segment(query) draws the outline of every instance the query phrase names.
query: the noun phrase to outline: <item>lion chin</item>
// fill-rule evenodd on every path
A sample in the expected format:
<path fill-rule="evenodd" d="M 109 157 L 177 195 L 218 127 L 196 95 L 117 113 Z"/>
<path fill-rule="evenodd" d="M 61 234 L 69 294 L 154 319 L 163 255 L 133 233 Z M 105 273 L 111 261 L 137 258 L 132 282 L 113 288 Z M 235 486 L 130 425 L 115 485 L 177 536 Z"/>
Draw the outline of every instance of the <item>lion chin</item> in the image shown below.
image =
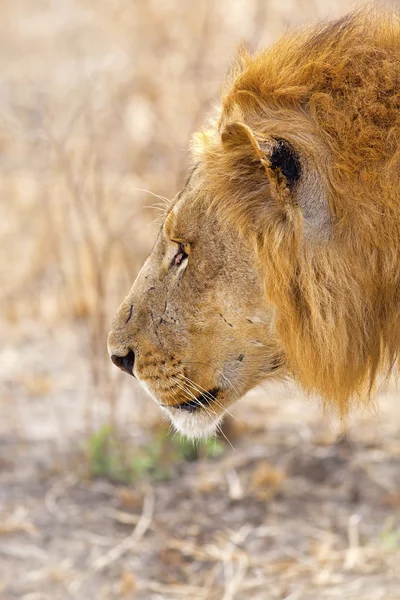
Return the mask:
<path fill-rule="evenodd" d="M 223 412 L 219 415 L 212 415 L 208 414 L 203 410 L 198 411 L 195 413 L 186 413 L 178 408 L 169 408 L 161 407 L 162 411 L 166 414 L 174 427 L 179 433 L 189 439 L 196 440 L 213 437 L 217 434 L 219 426 L 223 419 L 224 414 Z"/>
<path fill-rule="evenodd" d="M 211 403 L 212 397 L 209 401 L 205 394 L 207 401 L 204 405 L 197 399 L 190 397 L 186 398 L 182 403 L 176 404 L 164 404 L 157 396 L 146 382 L 139 379 L 139 383 L 145 391 L 160 407 L 177 432 L 189 439 L 197 440 L 214 437 L 217 433 L 224 416 L 225 412 L 221 404 L 217 405 Z"/>
<path fill-rule="evenodd" d="M 271 47 L 252 55 L 242 51 L 225 84 L 218 117 L 194 136 L 191 147 L 192 165 L 185 185 L 167 206 L 156 244 L 115 316 L 108 339 L 109 356 L 118 367 L 144 382 L 178 431 L 192 438 L 214 435 L 228 406 L 268 379 L 293 378 L 308 395 L 318 396 L 344 417 L 355 400 L 368 401 L 377 381 L 399 367 L 400 341 L 400 107 L 400 18 L 394 10 L 367 7 L 340 19 L 288 32 Z"/>

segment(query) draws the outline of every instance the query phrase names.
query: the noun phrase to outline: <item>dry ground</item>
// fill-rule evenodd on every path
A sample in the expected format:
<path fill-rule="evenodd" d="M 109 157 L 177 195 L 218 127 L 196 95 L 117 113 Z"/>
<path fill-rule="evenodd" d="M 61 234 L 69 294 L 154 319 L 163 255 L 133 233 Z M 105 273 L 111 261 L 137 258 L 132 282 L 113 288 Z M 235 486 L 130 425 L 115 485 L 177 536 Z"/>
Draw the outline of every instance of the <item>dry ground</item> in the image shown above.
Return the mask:
<path fill-rule="evenodd" d="M 357 413 L 344 436 L 337 421 L 291 388 L 270 387 L 267 391 L 255 391 L 237 405 L 224 431 L 232 446 L 222 440 L 193 451 L 168 433 L 156 408 L 131 381 L 109 365 L 104 343 L 110 318 L 154 240 L 156 211 L 146 207 L 159 200 L 145 190 L 171 198 L 178 188 L 187 165 L 187 139 L 217 99 L 220 81 L 240 39 L 253 46 L 271 41 L 288 26 L 318 16 L 342 14 L 349 3 L 302 0 L 228 0 L 188 2 L 181 0 L 36 0 L 2 0 L 0 8 L 0 281 L 0 598 L 6 600 L 122 599 L 153 600 L 312 600 L 317 599 L 400 600 L 400 398 L 394 383 L 379 395 L 378 409 Z"/>

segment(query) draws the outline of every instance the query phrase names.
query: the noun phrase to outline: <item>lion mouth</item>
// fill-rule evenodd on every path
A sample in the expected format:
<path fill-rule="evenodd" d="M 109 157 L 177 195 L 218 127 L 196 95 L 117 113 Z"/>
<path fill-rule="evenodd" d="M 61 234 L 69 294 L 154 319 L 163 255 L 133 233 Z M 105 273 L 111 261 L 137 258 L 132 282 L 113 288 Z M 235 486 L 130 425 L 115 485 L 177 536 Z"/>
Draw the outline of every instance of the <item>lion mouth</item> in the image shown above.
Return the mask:
<path fill-rule="evenodd" d="M 219 392 L 219 388 L 214 388 L 206 392 L 201 393 L 198 397 L 191 399 L 179 404 L 172 406 L 167 407 L 170 408 L 174 408 L 182 410 L 189 412 L 194 412 L 206 407 L 213 403 L 217 398 Z"/>

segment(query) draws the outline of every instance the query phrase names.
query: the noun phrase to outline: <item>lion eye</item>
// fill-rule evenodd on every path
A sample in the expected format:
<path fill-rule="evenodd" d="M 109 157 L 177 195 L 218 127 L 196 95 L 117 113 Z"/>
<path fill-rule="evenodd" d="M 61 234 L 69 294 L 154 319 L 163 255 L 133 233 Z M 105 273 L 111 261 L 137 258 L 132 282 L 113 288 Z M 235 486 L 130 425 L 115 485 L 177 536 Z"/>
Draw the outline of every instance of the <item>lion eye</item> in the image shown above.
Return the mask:
<path fill-rule="evenodd" d="M 181 243 L 179 246 L 179 250 L 174 259 L 174 265 L 178 265 L 182 264 L 183 261 L 188 258 L 188 254 L 185 250 L 185 244 Z"/>

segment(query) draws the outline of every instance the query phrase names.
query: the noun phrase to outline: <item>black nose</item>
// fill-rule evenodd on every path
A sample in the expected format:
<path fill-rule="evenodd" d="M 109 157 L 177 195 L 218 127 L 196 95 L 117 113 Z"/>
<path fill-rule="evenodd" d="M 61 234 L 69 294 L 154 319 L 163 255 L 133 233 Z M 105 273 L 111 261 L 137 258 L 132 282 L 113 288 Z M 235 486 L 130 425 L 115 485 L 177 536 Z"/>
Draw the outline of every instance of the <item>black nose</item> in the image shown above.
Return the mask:
<path fill-rule="evenodd" d="M 122 357 L 115 355 L 111 355 L 111 359 L 114 364 L 122 370 L 133 376 L 133 370 L 135 358 L 134 353 L 131 349 L 126 356 Z"/>

